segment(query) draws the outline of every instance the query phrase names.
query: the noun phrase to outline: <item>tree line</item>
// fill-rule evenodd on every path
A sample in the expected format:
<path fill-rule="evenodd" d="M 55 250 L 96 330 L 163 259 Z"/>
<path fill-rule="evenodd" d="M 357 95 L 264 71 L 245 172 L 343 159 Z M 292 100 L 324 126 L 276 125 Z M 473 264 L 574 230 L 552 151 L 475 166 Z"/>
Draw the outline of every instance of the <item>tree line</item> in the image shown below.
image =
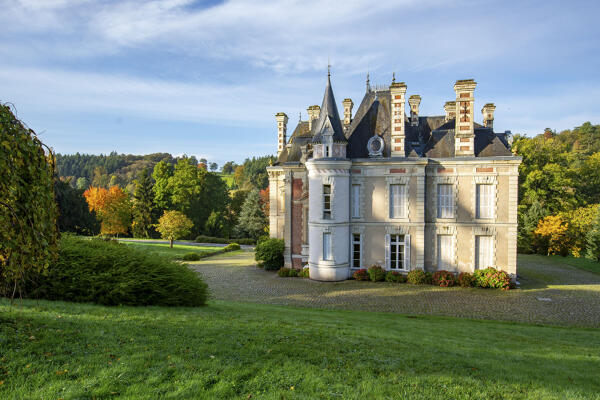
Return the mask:
<path fill-rule="evenodd" d="M 597 260 L 600 255 L 600 217 L 599 213 L 600 195 L 600 126 L 587 122 L 579 127 L 558 133 L 550 129 L 532 138 L 516 135 L 512 147 L 514 154 L 522 156 L 523 161 L 520 166 L 518 220 L 519 224 L 518 241 L 519 252 L 530 253 L 571 255 L 577 257 L 586 256 Z"/>
<path fill-rule="evenodd" d="M 228 163 L 236 173 L 232 189 L 217 172 L 207 171 L 205 160 L 185 156 L 176 158 L 160 153 L 160 155 L 138 156 L 128 156 L 112 154 L 108 156 L 61 156 L 62 164 L 56 169 L 72 175 L 61 177 L 54 185 L 60 212 L 58 222 L 61 231 L 71 231 L 81 234 L 93 235 L 99 233 L 107 235 L 124 235 L 143 238 L 158 237 L 157 222 L 168 211 L 178 211 L 191 221 L 190 238 L 202 235 L 229 238 L 256 238 L 265 234 L 268 226 L 268 179 L 265 168 L 274 160 L 272 156 L 248 158 L 241 166 L 232 162 Z M 114 174 L 109 178 L 107 164 L 114 173 L 125 169 L 138 171 L 130 182 L 115 182 Z M 83 178 L 93 165 L 91 185 L 84 186 L 74 182 Z M 89 160 L 91 165 L 81 172 L 73 168 L 76 160 Z M 122 160 L 133 160 L 132 164 L 124 165 Z"/>

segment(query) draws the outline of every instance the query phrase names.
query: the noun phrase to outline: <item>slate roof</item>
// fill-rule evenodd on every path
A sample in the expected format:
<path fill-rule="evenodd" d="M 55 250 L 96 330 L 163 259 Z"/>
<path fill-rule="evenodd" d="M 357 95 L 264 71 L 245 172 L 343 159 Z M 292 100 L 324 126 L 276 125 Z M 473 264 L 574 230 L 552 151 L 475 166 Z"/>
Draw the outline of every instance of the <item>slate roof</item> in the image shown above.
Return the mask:
<path fill-rule="evenodd" d="M 333 129 L 333 139 L 337 142 L 347 142 L 347 158 L 368 158 L 367 142 L 375 134 L 382 137 L 385 143 L 383 157 L 390 157 L 391 141 L 391 124 L 390 120 L 391 104 L 391 96 L 389 90 L 367 90 L 356 112 L 350 125 L 345 132 L 342 127 L 329 77 L 327 83 L 319 118 L 313 122 L 311 131 L 308 121 L 300 121 L 290 138 L 289 142 L 278 158 L 277 164 L 300 162 L 303 146 L 321 142 L 323 128 L 329 127 Z M 420 116 L 418 126 L 411 126 L 408 113 L 405 117 L 405 141 L 406 157 L 451 158 L 455 156 L 454 152 L 455 146 L 454 137 L 455 119 L 445 122 L 445 116 Z M 504 135 L 495 133 L 490 129 L 475 123 L 475 157 L 511 156 L 510 147 Z"/>
<path fill-rule="evenodd" d="M 318 120 L 314 124 L 314 132 L 313 143 L 321 143 L 323 135 L 327 130 L 333 130 L 333 142 L 343 143 L 347 142 L 339 115 L 332 88 L 329 73 L 328 75 L 327 83 Z"/>

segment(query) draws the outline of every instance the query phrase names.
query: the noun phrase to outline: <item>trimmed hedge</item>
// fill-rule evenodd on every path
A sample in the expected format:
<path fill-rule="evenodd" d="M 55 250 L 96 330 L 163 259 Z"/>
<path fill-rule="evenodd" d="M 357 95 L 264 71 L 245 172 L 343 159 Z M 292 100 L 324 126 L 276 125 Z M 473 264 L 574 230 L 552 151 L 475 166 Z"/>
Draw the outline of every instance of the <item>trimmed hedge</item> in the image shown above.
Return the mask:
<path fill-rule="evenodd" d="M 386 276 L 386 272 L 381 266 L 377 265 L 372 265 L 374 266 L 369 267 L 367 271 L 370 280 L 374 282 L 383 281 L 385 280 Z"/>
<path fill-rule="evenodd" d="M 367 269 L 358 269 L 360 270 L 356 270 L 352 275 L 352 276 L 355 280 L 362 281 L 366 281 L 370 279 Z"/>
<path fill-rule="evenodd" d="M 283 254 L 285 245 L 283 239 L 267 239 L 262 241 L 256 246 L 255 259 L 257 261 L 267 270 L 279 270 L 284 264 Z"/>
<path fill-rule="evenodd" d="M 504 290 L 508 290 L 512 287 L 510 276 L 505 272 L 491 267 L 481 270 L 476 270 L 473 275 L 475 281 L 477 286 L 484 288 L 499 288 Z"/>
<path fill-rule="evenodd" d="M 300 271 L 298 276 L 304 278 L 309 278 L 309 268 L 310 267 L 306 266 Z"/>
<path fill-rule="evenodd" d="M 287 277 L 289 276 L 290 268 L 282 267 L 277 272 L 278 276 L 281 277 Z"/>
<path fill-rule="evenodd" d="M 418 285 L 427 284 L 431 284 L 431 273 L 423 271 L 424 270 L 418 269 L 414 269 L 416 270 L 411 270 L 407 275 L 407 282 L 413 284 Z"/>
<path fill-rule="evenodd" d="M 437 270 L 432 275 L 432 284 L 436 286 L 445 287 L 450 287 L 455 285 L 456 279 L 454 273 L 444 270 Z"/>
<path fill-rule="evenodd" d="M 385 281 L 387 282 L 396 283 L 402 283 L 406 282 L 406 276 L 397 271 L 388 271 L 385 277 Z"/>
<path fill-rule="evenodd" d="M 463 272 L 459 274 L 458 279 L 458 284 L 462 287 L 474 287 L 476 283 L 476 282 L 472 274 L 468 272 Z"/>
<path fill-rule="evenodd" d="M 195 238 L 195 242 L 200 243 L 211 243 L 224 244 L 235 243 L 243 245 L 256 245 L 256 240 L 249 238 L 238 238 L 232 239 L 220 238 L 200 235 Z"/>
<path fill-rule="evenodd" d="M 199 253 L 191 252 L 186 254 L 182 257 L 183 262 L 184 261 L 197 261 L 201 259 L 202 258 L 200 254 Z"/>
<path fill-rule="evenodd" d="M 205 304 L 208 296 L 207 286 L 198 275 L 183 265 L 153 253 L 148 253 L 130 246 L 112 241 L 107 241 L 95 239 L 87 240 L 65 235 L 60 242 L 58 260 L 52 264 L 45 274 L 28 275 L 25 291 L 27 297 L 78 302 L 90 302 L 106 305 L 124 305 L 145 306 L 149 305 L 172 306 L 200 306 Z"/>

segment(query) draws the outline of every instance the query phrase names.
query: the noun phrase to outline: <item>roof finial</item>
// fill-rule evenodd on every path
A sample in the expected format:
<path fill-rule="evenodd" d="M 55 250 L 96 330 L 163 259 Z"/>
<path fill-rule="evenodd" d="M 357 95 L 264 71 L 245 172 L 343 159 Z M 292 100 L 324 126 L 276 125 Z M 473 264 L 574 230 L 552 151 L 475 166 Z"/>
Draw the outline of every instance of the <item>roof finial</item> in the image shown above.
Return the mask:
<path fill-rule="evenodd" d="M 369 93 L 370 91 L 370 85 L 369 72 L 367 71 L 366 88 L 366 92 Z"/>
<path fill-rule="evenodd" d="M 301 110 L 299 113 L 299 122 L 302 122 L 302 118 L 301 120 L 302 117 L 301 114 Z"/>
<path fill-rule="evenodd" d="M 392 83 L 395 83 L 395 72 L 393 72 L 393 76 Z"/>
<path fill-rule="evenodd" d="M 328 58 L 328 79 L 330 76 L 330 70 L 331 68 L 329 55 Z"/>

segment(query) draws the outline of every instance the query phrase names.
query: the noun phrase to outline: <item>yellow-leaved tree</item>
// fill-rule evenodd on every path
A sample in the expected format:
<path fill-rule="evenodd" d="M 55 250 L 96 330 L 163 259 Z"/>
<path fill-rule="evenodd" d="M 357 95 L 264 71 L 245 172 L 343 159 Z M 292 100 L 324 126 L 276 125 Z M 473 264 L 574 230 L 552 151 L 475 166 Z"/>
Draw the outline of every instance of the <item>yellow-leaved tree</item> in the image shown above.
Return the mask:
<path fill-rule="evenodd" d="M 108 235 L 126 234 L 131 223 L 132 216 L 131 205 L 127 193 L 117 186 L 113 186 L 109 189 L 95 187 L 91 187 L 83 193 L 88 204 L 90 211 L 95 211 L 101 221 L 101 233 Z"/>
<path fill-rule="evenodd" d="M 561 215 L 551 215 L 540 220 L 537 227 L 534 232 L 534 235 L 539 247 L 546 248 L 548 255 L 567 255 L 570 247 L 567 232 L 569 228 L 569 224 Z"/>
<path fill-rule="evenodd" d="M 181 212 L 177 211 L 165 211 L 159 220 L 158 224 L 156 224 L 156 230 L 160 233 L 162 238 L 170 241 L 170 246 L 172 249 L 174 240 L 184 237 L 189 234 L 193 226 L 193 222 Z"/>

